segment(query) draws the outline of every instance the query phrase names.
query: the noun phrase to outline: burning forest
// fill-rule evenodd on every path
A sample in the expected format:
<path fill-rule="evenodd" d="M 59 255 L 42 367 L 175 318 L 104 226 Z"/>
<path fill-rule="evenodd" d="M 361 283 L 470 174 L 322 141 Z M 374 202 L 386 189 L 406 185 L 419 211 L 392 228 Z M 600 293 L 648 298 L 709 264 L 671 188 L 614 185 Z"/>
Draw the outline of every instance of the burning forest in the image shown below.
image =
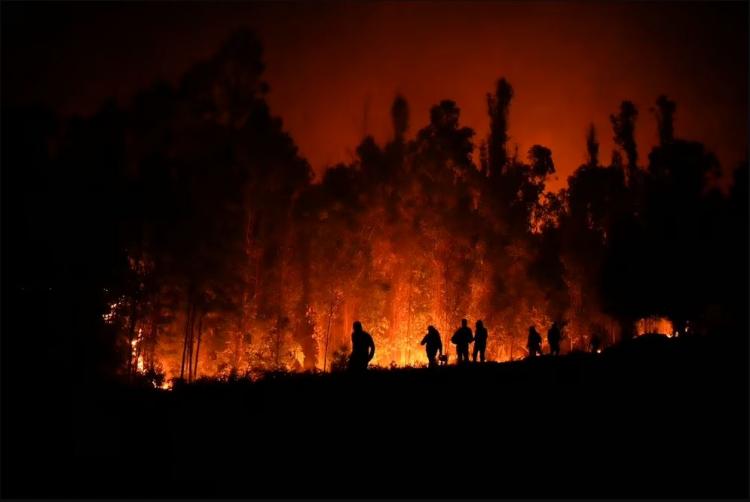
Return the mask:
<path fill-rule="evenodd" d="M 34 132 L 45 154 L 33 159 L 36 197 L 45 197 L 44 207 L 57 208 L 44 238 L 71 244 L 57 255 L 73 278 L 89 256 L 106 274 L 97 276 L 98 329 L 112 347 L 111 371 L 149 378 L 156 387 L 167 388 L 171 381 L 258 374 L 269 371 L 333 370 L 347 356 L 352 322 L 359 319 L 376 340 L 375 365 L 384 367 L 425 365 L 419 342 L 429 324 L 438 328 L 445 344 L 461 318 L 482 319 L 490 331 L 489 360 L 506 361 L 526 357 L 525 336 L 530 324 L 545 329 L 555 320 L 564 324 L 564 352 L 587 351 L 594 335 L 606 345 L 652 330 L 676 334 L 717 328 L 743 314 L 724 281 L 746 266 L 741 249 L 731 243 L 732 230 L 745 226 L 747 163 L 734 170 L 722 170 L 716 157 L 699 143 L 680 139 L 674 124 L 676 103 L 660 95 L 651 109 L 661 141 L 643 160 L 633 133 L 641 117 L 637 105 L 626 100 L 610 116 L 612 131 L 596 131 L 592 124 L 580 147 L 588 157 L 557 193 L 547 189 L 548 178 L 556 172 L 553 151 L 540 144 L 521 152 L 511 141 L 515 88 L 503 77 L 485 94 L 490 131 L 485 138 L 461 123 L 461 105 L 447 98 L 433 105 L 426 116 L 412 114 L 407 96 L 396 95 L 391 106 L 392 135 L 384 144 L 364 136 L 350 163 L 329 166 L 318 179 L 268 105 L 261 44 L 250 30 L 236 32 L 211 58 L 191 67 L 176 85 L 161 82 L 139 93 L 127 106 L 110 102 L 91 118 L 60 119 L 42 110 L 24 117 L 5 114 Z M 600 158 L 598 135 L 611 134 L 617 147 L 609 163 Z"/>
<path fill-rule="evenodd" d="M 333 2 L 125 3 L 3 2 L 2 8 L 2 393 L 2 496 L 277 498 L 314 497 L 555 498 L 748 496 L 748 282 L 747 3 L 555 3 Z"/>

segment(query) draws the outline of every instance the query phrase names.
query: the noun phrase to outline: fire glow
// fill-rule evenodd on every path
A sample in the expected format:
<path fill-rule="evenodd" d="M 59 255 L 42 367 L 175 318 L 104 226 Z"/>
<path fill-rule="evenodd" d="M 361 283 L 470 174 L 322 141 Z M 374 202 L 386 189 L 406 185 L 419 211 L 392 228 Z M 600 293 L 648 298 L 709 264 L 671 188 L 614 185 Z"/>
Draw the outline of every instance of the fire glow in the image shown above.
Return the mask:
<path fill-rule="evenodd" d="M 614 224 L 639 218 L 640 197 L 671 170 L 659 166 L 639 167 L 634 134 L 637 108 L 627 100 L 610 119 L 619 149 L 609 165 L 600 163 L 597 131 L 592 124 L 580 142 L 589 157 L 568 180 L 568 189 L 553 193 L 547 187 L 556 172 L 551 149 L 537 143 L 524 153 L 510 145 L 509 121 L 514 88 L 502 77 L 485 97 L 491 133 L 482 139 L 461 122 L 461 108 L 451 99 L 440 100 L 413 128 L 407 98 L 396 94 L 391 107 L 392 135 L 381 145 L 366 135 L 349 163 L 331 166 L 314 182 L 311 168 L 264 100 L 260 43 L 251 32 L 238 31 L 209 63 L 187 71 L 180 89 L 149 90 L 136 101 L 131 116 L 149 115 L 151 101 L 164 104 L 164 114 L 149 120 L 147 129 L 128 131 L 137 171 L 149 195 L 126 254 L 125 281 L 106 298 L 110 308 L 102 318 L 127 345 L 127 372 L 148 375 L 156 388 L 173 379 L 219 378 L 276 371 L 335 370 L 345 365 L 353 322 L 360 321 L 376 342 L 373 365 L 384 367 L 423 366 L 427 360 L 420 342 L 430 324 L 440 331 L 445 353 L 455 353 L 449 339 L 462 320 L 483 321 L 489 333 L 486 357 L 492 362 L 524 359 L 530 325 L 544 336 L 554 321 L 562 324 L 562 352 L 590 351 L 639 334 L 661 332 L 671 336 L 675 331 L 669 319 L 636 319 L 651 312 L 677 312 L 634 294 L 616 296 L 632 286 L 633 274 L 621 275 L 622 243 L 630 243 L 631 226 Z M 675 103 L 661 95 L 657 101 L 662 153 L 696 156 L 701 179 L 717 165 L 699 144 L 676 141 L 671 120 Z M 151 129 L 171 132 L 157 142 Z"/>

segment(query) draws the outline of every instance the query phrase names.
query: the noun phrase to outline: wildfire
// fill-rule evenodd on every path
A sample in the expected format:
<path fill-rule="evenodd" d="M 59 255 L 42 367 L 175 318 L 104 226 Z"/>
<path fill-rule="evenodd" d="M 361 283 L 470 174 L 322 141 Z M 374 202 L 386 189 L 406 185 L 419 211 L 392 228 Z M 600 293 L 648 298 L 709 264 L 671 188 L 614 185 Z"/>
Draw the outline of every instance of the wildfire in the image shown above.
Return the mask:
<path fill-rule="evenodd" d="M 636 322 L 636 327 L 638 336 L 651 333 L 663 334 L 670 338 L 676 335 L 676 333 L 671 320 L 665 317 L 651 317 L 647 318 L 641 319 Z"/>

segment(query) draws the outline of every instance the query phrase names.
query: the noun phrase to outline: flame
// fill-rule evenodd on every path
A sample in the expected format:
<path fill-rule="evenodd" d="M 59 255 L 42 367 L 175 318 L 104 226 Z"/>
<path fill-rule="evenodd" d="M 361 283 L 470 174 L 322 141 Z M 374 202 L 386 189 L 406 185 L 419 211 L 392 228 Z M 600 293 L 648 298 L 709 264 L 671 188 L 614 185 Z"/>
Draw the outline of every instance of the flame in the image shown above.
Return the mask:
<path fill-rule="evenodd" d="M 671 321 L 671 320 L 665 317 L 650 317 L 648 318 L 639 319 L 636 323 L 636 332 L 638 336 L 650 333 L 656 333 L 665 335 L 671 338 L 671 337 L 675 335 L 675 330 Z"/>
<path fill-rule="evenodd" d="M 352 322 L 359 319 L 375 341 L 376 349 L 371 367 L 426 367 L 428 362 L 424 346 L 419 345 L 429 325 L 435 326 L 441 334 L 443 353 L 450 356 L 450 364 L 456 364 L 455 347 L 449 339 L 465 317 L 473 330 L 477 320 L 482 319 L 489 332 L 485 361 L 501 362 L 523 359 L 526 355 L 526 341 L 529 326 L 534 325 L 545 340 L 543 350 L 548 353 L 545 334 L 554 320 L 533 296 L 518 294 L 514 297 L 512 307 L 499 312 L 487 301 L 490 284 L 482 260 L 477 260 L 477 268 L 467 280 L 461 301 L 454 301 L 446 291 L 462 290 L 449 283 L 455 278 L 436 260 L 407 263 L 384 242 L 373 247 L 373 283 L 362 290 L 341 286 L 330 294 L 311 299 L 299 316 L 283 324 L 248 313 L 242 319 L 242 323 L 228 322 L 219 314 L 208 315 L 202 321 L 200 350 L 194 343 L 192 364 L 198 377 L 226 378 L 232 375 L 254 375 L 270 370 L 301 371 L 311 366 L 328 371 L 343 366 L 350 349 Z M 171 381 L 188 372 L 181 371 L 186 315 L 184 309 L 175 312 L 166 322 L 156 325 L 146 316 L 139 318 L 133 339 L 129 341 L 132 370 L 141 375 L 160 375 L 151 385 L 166 391 L 172 388 Z M 605 346 L 616 341 L 615 320 L 581 307 L 583 300 L 573 287 L 573 304 L 564 316 L 562 351 L 588 350 L 587 342 L 596 325 Z M 655 332 L 677 337 L 670 319 L 662 317 L 639 319 L 636 325 L 638 335 Z M 128 300 L 123 298 L 111 304 L 104 321 L 128 327 Z M 295 302 L 299 301 L 299 283 L 288 281 L 281 301 L 283 310 L 291 316 L 295 314 Z M 315 357 L 310 361 L 310 349 L 299 335 L 300 325 L 308 326 L 305 336 L 314 347 Z M 511 251 L 520 258 L 526 252 L 520 246 Z M 526 274 L 519 268 L 519 276 Z"/>

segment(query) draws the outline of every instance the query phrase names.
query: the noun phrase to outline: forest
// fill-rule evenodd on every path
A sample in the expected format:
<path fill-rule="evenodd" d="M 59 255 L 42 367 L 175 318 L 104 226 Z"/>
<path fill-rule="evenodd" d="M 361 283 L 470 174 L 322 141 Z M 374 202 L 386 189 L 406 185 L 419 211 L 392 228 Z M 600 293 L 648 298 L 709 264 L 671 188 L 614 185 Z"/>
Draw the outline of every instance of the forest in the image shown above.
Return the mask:
<path fill-rule="evenodd" d="M 352 321 L 360 320 L 377 345 L 373 365 L 385 368 L 426 364 L 419 342 L 429 324 L 438 327 L 445 344 L 461 318 L 482 319 L 489 330 L 488 359 L 504 362 L 524 358 L 527 327 L 547 328 L 553 321 L 564 322 L 564 352 L 586 351 L 593 335 L 609 346 L 653 330 L 669 335 L 722 334 L 739 348 L 747 345 L 748 165 L 724 166 L 701 142 L 680 138 L 678 105 L 665 94 L 639 106 L 625 99 L 610 114 L 611 131 L 589 129 L 580 142 L 586 158 L 557 193 L 546 188 L 555 171 L 554 152 L 541 144 L 520 152 L 512 137 L 514 87 L 501 75 L 485 96 L 491 131 L 483 138 L 461 123 L 460 104 L 447 98 L 433 105 L 427 118 L 411 114 L 407 96 L 393 95 L 391 139 L 384 144 L 364 136 L 351 162 L 330 166 L 318 177 L 268 105 L 262 45 L 250 30 L 234 33 L 212 57 L 191 67 L 176 84 L 159 81 L 125 104 L 110 99 L 92 117 L 60 116 L 46 106 L 2 108 L 3 295 L 6 301 L 4 343 L 24 348 L 21 366 L 90 377 L 124 379 L 167 389 L 177 381 L 259 375 L 267 372 L 328 371 L 339 369 L 348 352 Z M 634 130 L 642 120 L 656 120 L 660 143 L 649 152 L 639 151 Z M 613 136 L 617 148 L 609 160 L 600 156 L 598 136 Z"/>

